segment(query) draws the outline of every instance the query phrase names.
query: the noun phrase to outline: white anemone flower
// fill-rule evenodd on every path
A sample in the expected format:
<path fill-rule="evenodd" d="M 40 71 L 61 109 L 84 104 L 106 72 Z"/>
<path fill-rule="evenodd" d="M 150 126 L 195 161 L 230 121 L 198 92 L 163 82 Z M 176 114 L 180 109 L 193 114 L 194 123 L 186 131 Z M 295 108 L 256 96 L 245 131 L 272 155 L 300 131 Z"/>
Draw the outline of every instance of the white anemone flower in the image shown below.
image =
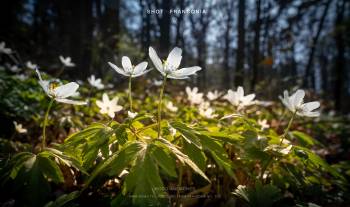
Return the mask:
<path fill-rule="evenodd" d="M 178 107 L 177 107 L 172 103 L 174 102 L 169 101 L 168 103 L 167 101 L 166 107 L 169 111 L 173 112 L 177 112 L 178 111 Z"/>
<path fill-rule="evenodd" d="M 210 103 L 205 101 L 203 101 L 199 106 L 199 114 L 204 117 L 207 118 L 211 119 L 217 117 L 218 115 L 213 113 L 215 112 L 213 108 L 210 107 Z"/>
<path fill-rule="evenodd" d="M 63 56 L 59 56 L 59 58 L 62 64 L 66 67 L 73 67 L 76 65 L 72 62 L 71 57 L 67 56 L 69 57 L 64 58 Z"/>
<path fill-rule="evenodd" d="M 162 80 L 155 80 L 157 79 L 153 80 L 153 84 L 156 86 L 161 86 L 163 82 Z"/>
<path fill-rule="evenodd" d="M 200 104 L 204 101 L 203 98 L 203 93 L 198 93 L 198 88 L 196 87 L 195 86 L 192 90 L 190 87 L 186 87 L 186 90 L 185 88 L 187 95 L 187 97 L 189 101 L 191 104 L 192 105 Z"/>
<path fill-rule="evenodd" d="M 92 75 L 88 78 L 88 83 L 89 81 L 90 85 L 100 90 L 104 88 L 104 84 L 102 84 L 102 80 L 100 78 L 96 79 L 95 76 L 96 75 Z"/>
<path fill-rule="evenodd" d="M 161 59 L 160 59 L 155 51 L 152 47 L 149 47 L 149 56 L 151 59 L 157 70 L 164 76 L 168 78 L 175 79 L 185 79 L 189 77 L 187 76 L 194 75 L 197 71 L 201 70 L 201 67 L 197 66 L 179 69 L 182 57 L 182 51 L 180 48 L 176 47 L 170 52 L 166 60 L 162 63 Z"/>
<path fill-rule="evenodd" d="M 14 66 L 9 66 L 10 71 L 16 73 L 20 71 L 21 69 L 16 65 L 12 65 Z"/>
<path fill-rule="evenodd" d="M 80 92 L 77 91 L 71 95 L 71 97 L 75 97 L 75 98 L 80 96 Z"/>
<path fill-rule="evenodd" d="M 114 97 L 111 101 L 109 98 L 107 94 L 105 93 L 104 92 L 102 99 L 102 101 L 98 100 L 97 99 L 96 104 L 100 109 L 100 113 L 105 114 L 106 114 L 110 117 L 113 118 L 115 117 L 115 113 L 118 112 L 124 108 L 116 103 L 118 103 L 118 97 Z"/>
<path fill-rule="evenodd" d="M 19 74 L 15 76 L 20 80 L 23 81 L 27 79 L 29 79 L 27 78 L 29 77 L 24 74 Z"/>
<path fill-rule="evenodd" d="M 6 43 L 5 42 L 1 42 L 0 45 L 0 53 L 3 53 L 8 55 L 12 53 L 12 49 L 10 48 L 6 48 Z"/>
<path fill-rule="evenodd" d="M 38 66 L 30 61 L 27 61 L 26 63 L 26 67 L 33 70 L 37 69 Z"/>
<path fill-rule="evenodd" d="M 320 102 L 316 101 L 312 102 L 304 103 L 305 91 L 303 90 L 298 90 L 293 94 L 289 97 L 288 91 L 285 90 L 283 99 L 281 96 L 279 97 L 284 105 L 291 111 L 296 114 L 300 116 L 313 117 L 317 117 L 321 114 L 317 111 L 312 111 L 320 107 Z"/>
<path fill-rule="evenodd" d="M 288 145 L 288 146 L 279 151 L 281 153 L 285 155 L 289 154 L 291 152 L 293 145 Z"/>
<path fill-rule="evenodd" d="M 170 126 L 169 127 L 169 131 L 172 136 L 175 136 L 177 131 L 176 129 Z"/>
<path fill-rule="evenodd" d="M 127 114 L 128 112 L 128 117 L 132 119 L 134 119 L 138 114 L 139 113 L 135 112 L 128 111 Z"/>
<path fill-rule="evenodd" d="M 43 80 L 38 70 L 36 70 L 36 72 L 39 78 L 39 83 L 47 95 L 58 102 L 77 105 L 83 105 L 87 104 L 86 102 L 67 99 L 68 97 L 72 96 L 77 93 L 75 92 L 78 90 L 79 86 L 77 83 L 73 82 L 68 83 L 60 86 L 58 86 L 57 82 L 53 81 Z"/>
<path fill-rule="evenodd" d="M 23 133 L 27 133 L 27 129 L 23 128 L 22 124 L 19 124 L 15 121 L 13 121 L 13 122 L 15 126 L 16 131 L 21 134 Z"/>
<path fill-rule="evenodd" d="M 262 130 L 270 128 L 270 125 L 268 123 L 266 119 L 260 120 L 259 118 L 258 123 L 261 127 Z"/>
<path fill-rule="evenodd" d="M 206 118 L 213 119 L 211 118 L 215 118 L 219 115 L 213 113 L 215 112 L 213 108 L 210 107 L 205 109 L 203 108 L 199 108 L 199 114 L 204 117 Z"/>
<path fill-rule="evenodd" d="M 142 62 L 135 66 L 133 65 L 132 64 L 129 58 L 130 57 L 124 56 L 122 58 L 122 64 L 123 68 L 120 68 L 113 64 L 114 63 L 108 62 L 108 63 L 116 72 L 124 76 L 130 77 L 131 76 L 133 78 L 141 76 L 150 71 L 150 69 L 148 70 L 146 70 L 148 63 L 146 62 Z"/>
<path fill-rule="evenodd" d="M 206 96 L 210 101 L 213 101 L 219 98 L 220 95 L 221 97 L 221 93 L 216 90 L 215 91 L 211 92 L 213 91 L 209 91 Z"/>
<path fill-rule="evenodd" d="M 239 86 L 237 89 L 237 91 L 234 91 L 230 89 L 227 93 L 223 98 L 227 100 L 233 105 L 238 107 L 239 109 L 244 107 L 247 106 L 254 104 L 255 102 L 253 101 L 255 97 L 255 94 L 244 95 L 244 91 L 243 87 Z"/>

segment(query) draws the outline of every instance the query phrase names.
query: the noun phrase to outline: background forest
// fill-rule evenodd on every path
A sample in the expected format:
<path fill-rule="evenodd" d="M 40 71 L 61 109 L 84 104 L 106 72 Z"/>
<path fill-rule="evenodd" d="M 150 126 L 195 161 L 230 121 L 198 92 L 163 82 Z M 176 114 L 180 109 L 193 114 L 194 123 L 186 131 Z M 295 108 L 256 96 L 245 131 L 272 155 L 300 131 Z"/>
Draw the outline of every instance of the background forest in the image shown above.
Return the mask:
<path fill-rule="evenodd" d="M 84 79 L 93 74 L 104 79 L 114 78 L 115 83 L 123 83 L 115 76 L 106 76 L 113 73 L 108 67 L 107 61 L 120 61 L 122 53 L 141 60 L 147 56 L 148 47 L 152 45 L 160 50 L 160 56 L 164 56 L 175 45 L 183 49 L 183 60 L 185 64 L 195 64 L 205 69 L 190 83 L 205 89 L 228 89 L 242 84 L 249 89 L 265 89 L 258 92 L 270 99 L 281 92 L 280 88 L 297 86 L 311 89 L 319 96 L 331 101 L 331 106 L 340 111 L 348 111 L 350 87 L 349 72 L 350 3 L 345 0 L 292 0 L 286 1 L 274 0 L 238 1 L 222 0 L 211 1 L 191 0 L 78 0 L 74 1 L 64 0 L 5 0 L 0 3 L 1 38 L 10 47 L 19 51 L 21 60 L 31 60 L 38 64 L 44 71 L 53 74 L 59 67 L 55 62 L 59 63 L 58 55 L 71 56 L 77 67 L 64 74 L 68 77 Z M 200 13 L 168 12 L 172 10 L 187 10 L 185 9 L 205 11 Z"/>

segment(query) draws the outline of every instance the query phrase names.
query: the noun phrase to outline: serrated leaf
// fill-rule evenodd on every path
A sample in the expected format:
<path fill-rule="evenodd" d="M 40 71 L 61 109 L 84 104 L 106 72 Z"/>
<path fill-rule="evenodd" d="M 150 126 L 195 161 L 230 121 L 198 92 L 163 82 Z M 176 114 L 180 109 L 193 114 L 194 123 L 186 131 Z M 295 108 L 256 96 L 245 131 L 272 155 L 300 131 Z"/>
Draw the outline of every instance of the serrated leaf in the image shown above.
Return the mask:
<path fill-rule="evenodd" d="M 182 164 L 185 164 L 192 168 L 192 170 L 193 170 L 200 175 L 209 182 L 211 181 L 209 179 L 202 170 L 186 155 L 181 152 L 177 147 L 168 141 L 162 138 L 156 139 L 163 145 L 161 146 L 168 148 L 176 157 Z"/>
<path fill-rule="evenodd" d="M 68 154 L 67 154 L 59 149 L 51 148 L 45 148 L 45 150 L 40 154 L 47 154 L 47 156 L 51 156 L 58 159 L 61 163 L 69 167 L 72 167 L 78 170 L 83 173 L 88 174 L 79 161 L 74 157 Z M 57 145 L 56 147 L 58 147 Z"/>
<path fill-rule="evenodd" d="M 85 129 L 70 136 L 65 140 L 64 147 L 68 154 L 75 154 L 82 162 L 84 167 L 88 169 L 91 168 L 93 163 L 96 159 L 99 151 L 103 152 L 106 157 L 106 149 L 109 143 L 113 138 L 113 134 L 114 132 L 112 128 L 100 123 L 94 123 Z"/>
<path fill-rule="evenodd" d="M 59 167 L 54 161 L 47 157 L 43 156 L 40 155 L 42 154 L 38 154 L 37 158 L 37 162 L 39 162 L 40 170 L 41 168 L 41 173 L 43 173 L 46 178 L 48 178 L 52 179 L 52 181 L 56 183 L 60 183 L 64 182 L 64 178 L 62 173 Z"/>
<path fill-rule="evenodd" d="M 65 143 L 69 143 L 72 145 L 76 145 L 84 141 L 85 140 L 90 138 L 94 136 L 101 130 L 105 129 L 107 127 L 103 124 L 99 123 L 94 123 L 83 130 L 75 133 L 71 135 L 65 139 Z"/>
<path fill-rule="evenodd" d="M 164 148 L 161 148 L 155 145 L 151 145 L 155 148 L 154 149 L 152 152 L 152 157 L 157 163 L 168 175 L 173 177 L 177 177 L 176 168 L 176 167 L 175 163 L 172 157 L 167 152 L 166 153 Z"/>
<path fill-rule="evenodd" d="M 202 150 L 198 149 L 195 145 L 191 143 L 183 142 L 183 150 L 186 155 L 188 155 L 191 160 L 203 171 L 206 169 L 206 159 L 205 155 Z"/>
<path fill-rule="evenodd" d="M 272 206 L 278 201 L 283 198 L 282 197 L 280 190 L 276 187 L 270 184 L 266 185 L 263 185 L 259 182 L 257 182 L 255 186 L 255 187 L 238 186 L 234 193 L 236 195 L 246 201 L 249 205 L 250 206 L 261 206 L 268 207 Z"/>
<path fill-rule="evenodd" d="M 96 177 L 105 173 L 111 176 L 112 175 L 119 175 L 121 171 L 127 167 L 130 162 L 136 159 L 136 156 L 138 152 L 144 148 L 144 143 L 138 142 L 132 142 L 123 146 L 118 152 L 112 155 L 112 156 L 105 160 L 95 168 L 88 180 L 87 180 L 85 188 L 93 181 Z"/>
<path fill-rule="evenodd" d="M 44 206 L 45 207 L 61 207 L 73 200 L 80 196 L 80 192 L 79 191 L 76 191 L 72 192 L 68 194 L 64 194 L 59 197 L 54 201 L 51 201 Z"/>
<path fill-rule="evenodd" d="M 173 122 L 169 124 L 181 134 L 185 141 L 189 142 L 187 143 L 192 143 L 197 146 L 200 150 L 202 147 L 198 137 L 196 136 L 195 131 L 188 127 L 184 124 L 179 122 Z"/>
<path fill-rule="evenodd" d="M 319 145 L 321 144 L 316 140 L 314 139 L 310 136 L 302 132 L 298 131 L 292 131 L 291 133 L 293 137 L 297 139 L 302 146 L 312 146 L 316 144 Z"/>
<path fill-rule="evenodd" d="M 124 145 L 128 140 L 128 135 L 126 131 L 126 130 L 128 127 L 128 126 L 124 124 L 119 124 L 121 125 L 118 125 L 114 127 L 113 128 L 115 132 L 116 138 L 117 139 L 119 144 L 122 145 Z"/>
<path fill-rule="evenodd" d="M 343 180 L 345 180 L 345 178 L 331 166 L 323 159 L 314 153 L 310 150 L 306 148 L 298 146 L 295 146 L 296 150 L 299 150 L 307 154 L 307 159 L 317 167 L 321 167 L 329 173 L 335 177 L 339 178 Z"/>
<path fill-rule="evenodd" d="M 126 178 L 124 186 L 123 192 L 133 192 L 133 204 L 137 206 L 152 206 L 169 205 L 169 203 L 167 202 L 165 189 L 162 181 L 160 177 L 157 165 L 152 158 L 152 147 L 148 146 L 141 150 L 138 154 L 137 159 L 135 165 L 131 168 L 130 173 Z"/>
<path fill-rule="evenodd" d="M 232 170 L 232 163 L 230 159 L 229 159 L 226 151 L 221 144 L 207 136 L 200 136 L 203 147 L 205 149 L 211 154 L 215 162 L 216 162 L 220 169 L 224 169 L 229 175 L 233 177 L 235 176 Z"/>
<path fill-rule="evenodd" d="M 213 132 L 203 131 L 199 131 L 200 134 L 203 135 L 211 137 L 216 139 L 220 141 L 224 141 L 230 143 L 235 144 L 243 139 L 243 136 L 239 135 L 241 134 L 236 134 L 232 133 L 228 134 L 223 132 Z"/>

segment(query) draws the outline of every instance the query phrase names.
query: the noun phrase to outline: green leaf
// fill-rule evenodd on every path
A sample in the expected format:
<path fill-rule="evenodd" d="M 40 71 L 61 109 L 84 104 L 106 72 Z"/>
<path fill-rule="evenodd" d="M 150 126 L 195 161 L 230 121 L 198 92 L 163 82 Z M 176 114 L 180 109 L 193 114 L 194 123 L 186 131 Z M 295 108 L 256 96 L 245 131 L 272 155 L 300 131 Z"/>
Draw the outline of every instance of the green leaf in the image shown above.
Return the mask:
<path fill-rule="evenodd" d="M 56 183 L 60 183 L 64 182 L 64 178 L 61 171 L 59 167 L 50 157 L 46 152 L 42 152 L 37 155 L 31 153 L 25 152 L 27 153 L 20 153 L 14 156 L 12 160 L 10 160 L 9 165 L 5 167 L 7 171 L 5 174 L 7 176 L 6 181 L 13 181 L 13 184 L 11 186 L 16 194 L 29 206 L 41 206 L 44 204 L 46 197 L 50 192 L 50 188 L 49 181 L 52 181 Z"/>
<path fill-rule="evenodd" d="M 203 147 L 205 149 L 211 154 L 215 162 L 216 162 L 220 169 L 224 169 L 229 175 L 233 177 L 235 176 L 232 170 L 232 161 L 229 159 L 226 151 L 220 143 L 214 140 L 207 136 L 200 136 Z"/>
<path fill-rule="evenodd" d="M 307 154 L 307 158 L 316 168 L 321 167 L 327 172 L 334 176 L 335 177 L 341 179 L 341 180 L 345 180 L 345 179 L 336 169 L 331 166 L 323 159 L 314 153 L 310 150 L 306 148 L 298 146 L 295 146 L 296 151 L 295 149 L 294 151 L 296 154 L 297 155 L 301 153 L 302 152 Z M 305 157 L 302 157 L 302 159 L 305 159 Z"/>
<path fill-rule="evenodd" d="M 167 194 L 165 190 L 164 186 L 159 174 L 158 168 L 153 156 L 152 150 L 152 146 L 148 145 L 138 153 L 137 159 L 135 165 L 131 168 L 130 173 L 126 178 L 124 186 L 123 192 L 133 192 L 132 198 L 134 206 L 152 206 L 169 205 L 169 204 L 166 198 Z"/>
<path fill-rule="evenodd" d="M 302 146 L 312 146 L 316 144 L 319 145 L 321 145 L 318 141 L 314 139 L 310 136 L 302 132 L 298 131 L 292 131 L 291 133 L 293 137 L 297 139 Z"/>
<path fill-rule="evenodd" d="M 267 153 L 256 147 L 253 147 L 253 146 L 246 149 L 246 154 L 245 152 L 244 158 L 248 160 L 262 160 L 260 161 L 265 162 L 269 160 L 271 156 Z"/>
<path fill-rule="evenodd" d="M 10 161 L 9 165 L 5 166 L 5 167 L 3 171 L 5 172 L 1 173 L 1 179 L 2 181 L 6 181 L 9 178 L 15 179 L 18 174 L 19 170 L 22 168 L 26 161 L 35 156 L 35 154 L 28 152 L 22 152 L 17 154 L 10 160 Z"/>
<path fill-rule="evenodd" d="M 236 144 L 238 142 L 243 140 L 243 136 L 239 135 L 241 134 L 236 134 L 232 133 L 228 134 L 224 132 L 212 132 L 204 131 L 200 131 L 198 132 L 202 135 L 208 136 L 215 139 L 229 143 Z"/>
<path fill-rule="evenodd" d="M 203 172 L 206 168 L 206 157 L 203 151 L 198 148 L 193 144 L 191 143 L 183 142 L 183 151 Z"/>
<path fill-rule="evenodd" d="M 173 177 L 177 177 L 175 161 L 174 160 L 169 154 L 169 152 L 165 152 L 165 148 L 161 148 L 155 145 L 151 145 L 154 146 L 154 150 L 152 152 L 152 157 L 157 163 L 168 175 Z"/>
<path fill-rule="evenodd" d="M 119 144 L 122 145 L 124 145 L 128 140 L 128 135 L 126 129 L 129 127 L 125 124 L 120 124 L 113 127 L 113 128 L 115 132 L 115 134 Z"/>
<path fill-rule="evenodd" d="M 44 206 L 45 207 L 61 207 L 65 205 L 75 199 L 80 196 L 80 192 L 79 191 L 75 191 L 73 192 L 72 192 L 68 194 L 64 194 L 59 197 L 54 201 L 51 201 Z"/>
<path fill-rule="evenodd" d="M 56 145 L 55 148 L 45 148 L 45 150 L 40 154 L 44 155 L 51 156 L 58 159 L 61 163 L 69 167 L 72 167 L 78 170 L 83 173 L 88 174 L 79 161 L 74 157 L 69 154 L 67 154 L 59 149 L 59 147 L 60 146 Z"/>
<path fill-rule="evenodd" d="M 113 136 L 114 131 L 112 128 L 100 123 L 94 123 L 85 129 L 72 135 L 65 140 L 64 147 L 67 154 L 73 154 L 77 157 L 82 161 L 84 167 L 88 169 L 91 168 L 98 155 L 99 151 L 103 151 L 103 155 L 107 156 L 106 150 L 108 147 L 110 141 L 113 140 Z"/>
<path fill-rule="evenodd" d="M 39 162 L 40 170 L 41 168 L 41 173 L 44 174 L 45 177 L 48 178 L 52 179 L 53 182 L 58 183 L 62 183 L 64 182 L 64 178 L 62 173 L 59 167 L 54 161 L 47 157 L 43 156 L 40 154 L 38 154 L 37 158 L 37 162 Z"/>
<path fill-rule="evenodd" d="M 192 143 L 197 146 L 200 150 L 202 147 L 198 137 L 196 136 L 195 131 L 188 127 L 184 124 L 179 122 L 174 122 L 169 124 L 171 125 L 171 126 L 181 133 L 181 134 L 185 141 L 189 142 L 187 143 Z"/>
<path fill-rule="evenodd" d="M 77 132 L 71 135 L 65 139 L 65 143 L 70 143 L 70 144 L 75 146 L 84 142 L 84 141 L 93 137 L 102 130 L 103 130 L 107 127 L 103 124 L 99 123 L 95 123 L 89 126 L 85 129 L 79 132 Z"/>
<path fill-rule="evenodd" d="M 256 183 L 255 187 L 251 187 L 241 186 L 243 185 L 238 186 L 234 193 L 236 195 L 247 202 L 250 206 L 257 206 L 272 207 L 275 203 L 281 199 L 282 199 L 282 196 L 280 190 L 276 187 L 270 184 L 268 185 L 263 185 L 259 182 L 257 183 Z"/>
<path fill-rule="evenodd" d="M 162 145 L 160 146 L 162 146 L 169 149 L 176 157 L 182 164 L 186 164 L 190 167 L 197 173 L 200 175 L 209 182 L 211 181 L 209 179 L 202 170 L 186 155 L 182 153 L 178 148 L 177 150 L 177 146 L 174 145 L 168 141 L 162 138 L 160 138 L 156 140 Z"/>
<path fill-rule="evenodd" d="M 140 142 L 131 142 L 133 143 L 128 143 L 121 148 L 118 152 L 112 155 L 112 156 L 105 160 L 96 167 L 87 181 L 85 187 L 86 188 L 96 177 L 105 173 L 111 176 L 112 175 L 118 175 L 120 174 L 122 170 L 126 168 L 130 162 L 136 159 L 136 155 L 145 147 L 145 144 Z"/>

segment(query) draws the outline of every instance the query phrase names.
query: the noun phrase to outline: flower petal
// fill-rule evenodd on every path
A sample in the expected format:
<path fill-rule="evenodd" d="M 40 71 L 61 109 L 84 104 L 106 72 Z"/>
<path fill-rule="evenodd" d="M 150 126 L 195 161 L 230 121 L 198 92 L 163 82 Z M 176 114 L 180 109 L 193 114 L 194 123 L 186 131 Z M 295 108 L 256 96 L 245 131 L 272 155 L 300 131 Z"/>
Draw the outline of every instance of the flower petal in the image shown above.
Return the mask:
<path fill-rule="evenodd" d="M 255 94 L 250 94 L 248 95 L 243 97 L 242 100 L 244 102 L 248 103 L 253 102 L 251 101 L 255 98 Z"/>
<path fill-rule="evenodd" d="M 125 76 L 129 76 L 129 75 L 125 73 L 125 71 L 121 69 L 112 63 L 110 62 L 107 63 L 111 66 L 109 67 L 111 67 L 118 73 Z"/>
<path fill-rule="evenodd" d="M 316 101 L 312 102 L 310 102 L 303 104 L 303 108 L 304 108 L 308 111 L 312 111 L 320 107 L 320 102 Z"/>
<path fill-rule="evenodd" d="M 302 105 L 304 97 L 305 97 L 305 91 L 303 90 L 298 90 L 294 93 L 296 94 L 291 95 L 293 96 L 292 104 L 296 107 L 300 107 Z"/>
<path fill-rule="evenodd" d="M 146 70 L 140 73 L 133 75 L 132 76 L 133 78 L 141 76 L 147 73 L 153 69 L 148 69 L 150 70 Z"/>
<path fill-rule="evenodd" d="M 104 105 L 102 101 L 98 100 L 97 99 L 96 104 L 99 108 L 104 108 Z"/>
<path fill-rule="evenodd" d="M 176 68 L 178 68 L 181 62 L 182 57 L 181 53 L 182 55 L 182 49 L 181 49 L 177 47 L 175 47 L 169 54 L 167 58 L 167 63 L 172 66 Z"/>
<path fill-rule="evenodd" d="M 88 103 L 83 101 L 78 101 L 62 98 L 56 98 L 55 100 L 59 102 L 70 104 L 79 105 L 85 105 Z"/>
<path fill-rule="evenodd" d="M 61 99 L 62 98 L 66 98 L 74 94 L 79 87 L 79 85 L 78 84 L 74 82 L 70 82 L 70 83 L 65 84 L 54 89 L 53 91 L 56 97 Z"/>
<path fill-rule="evenodd" d="M 187 76 L 177 76 L 171 75 L 167 75 L 167 78 L 174 79 L 186 79 L 190 77 Z"/>
<path fill-rule="evenodd" d="M 162 73 L 163 77 L 165 75 L 163 65 L 160 59 L 155 51 L 152 47 L 149 47 L 149 56 L 151 59 L 157 70 Z"/>
<path fill-rule="evenodd" d="M 147 67 L 148 63 L 146 62 L 143 62 L 139 63 L 139 64 L 135 66 L 133 73 L 133 74 L 138 75 L 138 74 L 143 72 Z"/>
<path fill-rule="evenodd" d="M 63 56 L 59 56 L 60 61 L 63 63 L 65 63 L 66 60 L 65 59 Z"/>
<path fill-rule="evenodd" d="M 111 111 L 107 111 L 109 112 L 107 113 L 109 117 L 114 118 L 115 116 L 115 112 L 110 110 Z"/>
<path fill-rule="evenodd" d="M 244 97 L 244 90 L 242 86 L 239 86 L 237 89 L 237 94 L 239 99 L 243 97 Z"/>
<path fill-rule="evenodd" d="M 111 102 L 110 101 L 108 95 L 105 93 L 103 93 L 102 99 L 104 104 Z"/>
<path fill-rule="evenodd" d="M 171 75 L 176 76 L 187 76 L 195 74 L 197 71 L 201 70 L 201 67 L 197 66 L 192 66 L 194 67 L 183 68 L 172 72 Z"/>
<path fill-rule="evenodd" d="M 124 56 L 122 58 L 122 65 L 125 71 L 126 70 L 131 70 L 132 68 L 132 64 L 129 58 L 130 57 Z"/>
<path fill-rule="evenodd" d="M 320 113 L 318 112 L 297 112 L 297 115 L 301 116 L 312 117 L 316 117 L 320 116 Z"/>

